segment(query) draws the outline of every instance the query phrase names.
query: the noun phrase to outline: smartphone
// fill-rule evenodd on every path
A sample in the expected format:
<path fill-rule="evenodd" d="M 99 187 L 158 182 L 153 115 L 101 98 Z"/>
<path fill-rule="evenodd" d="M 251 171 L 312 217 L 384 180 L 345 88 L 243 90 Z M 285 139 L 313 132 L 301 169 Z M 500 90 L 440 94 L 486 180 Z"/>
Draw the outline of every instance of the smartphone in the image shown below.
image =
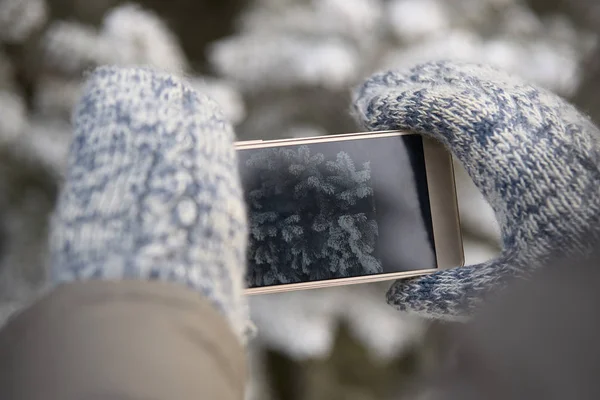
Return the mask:
<path fill-rule="evenodd" d="M 442 268 L 461 266 L 464 261 L 452 159 L 451 154 L 438 142 L 420 135 L 397 131 L 385 131 L 332 135 L 308 138 L 237 142 L 236 147 L 249 220 L 248 268 L 246 278 L 247 292 L 251 294 L 277 292 L 372 282 L 412 277 L 430 273 Z"/>

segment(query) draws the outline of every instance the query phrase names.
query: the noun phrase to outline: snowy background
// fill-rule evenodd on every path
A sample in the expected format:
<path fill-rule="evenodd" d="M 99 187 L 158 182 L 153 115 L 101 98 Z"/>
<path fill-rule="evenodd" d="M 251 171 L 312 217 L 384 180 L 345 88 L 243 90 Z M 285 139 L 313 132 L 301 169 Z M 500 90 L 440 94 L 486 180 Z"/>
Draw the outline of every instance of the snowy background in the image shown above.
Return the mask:
<path fill-rule="evenodd" d="M 69 116 L 86 70 L 99 64 L 151 65 L 185 76 L 199 89 L 212 95 L 235 125 L 239 139 L 298 137 L 357 131 L 349 114 L 349 89 L 374 71 L 391 67 L 400 67 L 435 58 L 470 60 L 490 63 L 513 72 L 569 98 L 599 122 L 600 116 L 600 54 L 596 45 L 600 24 L 600 3 L 595 0 L 145 0 L 133 4 L 114 0 L 0 0 L 0 311 L 2 319 L 38 290 L 45 277 L 47 220 L 61 182 L 70 135 Z M 385 284 L 281 294 L 252 298 L 252 314 L 261 334 L 251 347 L 252 375 L 247 399 L 400 399 L 414 374 L 432 364 L 443 341 L 444 326 L 430 325 L 400 314 L 384 304 Z M 467 263 L 478 262 L 492 257 L 498 250 L 498 229 L 490 209 L 459 167 L 458 181 Z"/>

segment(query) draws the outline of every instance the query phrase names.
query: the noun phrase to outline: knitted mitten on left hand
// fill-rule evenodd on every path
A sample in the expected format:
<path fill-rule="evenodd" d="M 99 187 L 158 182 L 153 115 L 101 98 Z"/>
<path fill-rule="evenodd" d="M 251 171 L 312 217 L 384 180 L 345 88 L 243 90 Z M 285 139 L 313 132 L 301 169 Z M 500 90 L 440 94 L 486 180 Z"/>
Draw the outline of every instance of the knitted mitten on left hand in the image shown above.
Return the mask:
<path fill-rule="evenodd" d="M 400 309 L 431 317 L 454 318 L 466 316 L 488 291 L 516 276 L 527 276 L 531 270 L 546 263 L 555 256 L 588 252 L 597 240 L 600 218 L 600 149 L 598 145 L 599 131 L 586 117 L 556 95 L 489 67 L 465 63 L 433 62 L 417 66 L 407 71 L 393 71 L 377 74 L 367 80 L 355 93 L 355 110 L 359 120 L 369 130 L 404 130 L 431 136 L 442 142 L 457 157 L 493 208 L 501 227 L 504 249 L 499 258 L 480 264 L 440 271 L 431 275 L 395 283 L 388 294 L 388 301 Z"/>
<path fill-rule="evenodd" d="M 91 280 L 111 280 L 132 279 L 165 281 L 185 285 L 204 296 L 226 317 L 241 337 L 246 329 L 247 317 L 246 303 L 243 296 L 246 256 L 247 224 L 231 126 L 224 119 L 216 103 L 170 75 L 145 69 L 104 67 L 92 73 L 74 116 L 75 131 L 69 157 L 67 174 L 51 229 L 52 277 L 55 283 Z"/>

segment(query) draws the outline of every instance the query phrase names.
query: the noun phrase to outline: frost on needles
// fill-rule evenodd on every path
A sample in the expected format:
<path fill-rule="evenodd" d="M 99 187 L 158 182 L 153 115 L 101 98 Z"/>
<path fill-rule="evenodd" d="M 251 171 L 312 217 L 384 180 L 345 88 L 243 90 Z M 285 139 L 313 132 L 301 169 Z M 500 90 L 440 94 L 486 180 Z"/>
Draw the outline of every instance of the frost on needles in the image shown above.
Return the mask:
<path fill-rule="evenodd" d="M 322 153 L 311 154 L 309 146 L 300 146 L 297 150 L 287 148 L 265 149 L 255 153 L 245 162 L 246 172 L 253 177 L 246 191 L 250 220 L 249 264 L 247 282 L 250 287 L 355 276 L 382 272 L 381 264 L 374 254 L 378 228 L 375 218 L 375 204 L 370 179 L 370 166 L 368 162 L 357 168 L 347 153 L 339 152 L 334 160 L 327 160 Z"/>

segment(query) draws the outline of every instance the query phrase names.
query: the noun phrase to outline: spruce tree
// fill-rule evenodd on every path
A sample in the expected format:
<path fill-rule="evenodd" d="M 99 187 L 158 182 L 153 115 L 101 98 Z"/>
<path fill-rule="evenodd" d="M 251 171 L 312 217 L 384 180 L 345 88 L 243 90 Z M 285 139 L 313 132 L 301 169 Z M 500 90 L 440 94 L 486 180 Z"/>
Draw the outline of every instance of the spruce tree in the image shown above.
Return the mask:
<path fill-rule="evenodd" d="M 283 148 L 267 149 L 254 153 L 245 165 L 256 178 L 246 192 L 250 215 L 250 231 L 248 285 L 255 286 L 354 276 L 366 273 L 382 272 L 381 264 L 373 255 L 378 229 L 374 216 L 375 212 L 372 189 L 370 185 L 370 164 L 365 162 L 358 170 L 346 152 L 338 153 L 335 160 L 326 160 L 322 152 L 312 155 L 308 146 L 300 146 L 297 150 Z"/>

